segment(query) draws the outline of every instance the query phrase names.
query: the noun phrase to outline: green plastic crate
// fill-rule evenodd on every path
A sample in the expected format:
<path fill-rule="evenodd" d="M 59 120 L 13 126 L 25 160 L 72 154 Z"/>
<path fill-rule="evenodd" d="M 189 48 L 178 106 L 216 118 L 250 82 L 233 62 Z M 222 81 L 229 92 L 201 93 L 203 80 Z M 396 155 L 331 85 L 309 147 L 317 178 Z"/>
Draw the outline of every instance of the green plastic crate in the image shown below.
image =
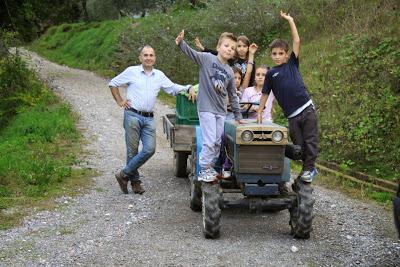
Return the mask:
<path fill-rule="evenodd" d="M 180 94 L 178 94 L 176 98 L 176 124 L 180 124 L 193 125 L 199 124 L 199 122 L 197 110 L 197 104 L 195 101 L 194 103 L 188 100 L 187 96 Z"/>

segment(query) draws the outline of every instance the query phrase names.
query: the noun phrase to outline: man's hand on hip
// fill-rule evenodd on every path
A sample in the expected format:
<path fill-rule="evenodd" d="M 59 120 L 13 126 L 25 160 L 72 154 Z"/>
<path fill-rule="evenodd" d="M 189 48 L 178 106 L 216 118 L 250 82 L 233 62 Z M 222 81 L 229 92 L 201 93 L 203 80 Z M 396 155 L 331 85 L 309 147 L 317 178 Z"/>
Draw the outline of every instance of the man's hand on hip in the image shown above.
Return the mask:
<path fill-rule="evenodd" d="M 128 100 L 123 100 L 119 102 L 118 103 L 119 106 L 124 108 L 125 109 L 129 109 L 130 107 Z"/>

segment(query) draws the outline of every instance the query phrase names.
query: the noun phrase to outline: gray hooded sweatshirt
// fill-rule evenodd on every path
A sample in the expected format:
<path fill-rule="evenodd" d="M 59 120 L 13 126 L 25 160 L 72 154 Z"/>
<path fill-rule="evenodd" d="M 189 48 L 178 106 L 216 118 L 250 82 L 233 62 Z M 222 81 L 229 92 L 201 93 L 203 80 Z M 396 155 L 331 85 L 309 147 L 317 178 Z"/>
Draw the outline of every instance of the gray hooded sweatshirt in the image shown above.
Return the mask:
<path fill-rule="evenodd" d="M 179 46 L 184 53 L 200 67 L 199 74 L 199 90 L 197 98 L 197 108 L 199 112 L 209 112 L 220 115 L 226 116 L 227 110 L 227 95 L 232 106 L 232 109 L 236 119 L 241 119 L 242 117 L 239 105 L 239 99 L 236 93 L 234 74 L 229 64 L 224 64 L 220 62 L 218 58 L 210 53 L 198 52 L 189 47 L 185 41 L 182 41 Z"/>

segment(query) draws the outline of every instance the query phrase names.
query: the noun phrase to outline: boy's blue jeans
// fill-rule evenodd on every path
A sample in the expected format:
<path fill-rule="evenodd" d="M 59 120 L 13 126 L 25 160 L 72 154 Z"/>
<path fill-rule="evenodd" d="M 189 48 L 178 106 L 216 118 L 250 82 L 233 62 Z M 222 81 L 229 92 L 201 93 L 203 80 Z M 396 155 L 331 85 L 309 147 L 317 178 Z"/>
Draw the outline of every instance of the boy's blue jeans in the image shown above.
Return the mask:
<path fill-rule="evenodd" d="M 156 127 L 155 122 L 153 117 L 145 117 L 138 114 L 134 112 L 129 110 L 124 110 L 124 121 L 123 123 L 125 131 L 125 137 L 127 152 L 127 157 L 126 166 L 123 171 L 128 176 L 131 181 L 139 181 L 139 175 L 138 168 L 144 164 L 155 153 L 156 143 Z M 142 141 L 142 148 L 140 152 L 138 152 L 139 145 L 139 141 Z"/>

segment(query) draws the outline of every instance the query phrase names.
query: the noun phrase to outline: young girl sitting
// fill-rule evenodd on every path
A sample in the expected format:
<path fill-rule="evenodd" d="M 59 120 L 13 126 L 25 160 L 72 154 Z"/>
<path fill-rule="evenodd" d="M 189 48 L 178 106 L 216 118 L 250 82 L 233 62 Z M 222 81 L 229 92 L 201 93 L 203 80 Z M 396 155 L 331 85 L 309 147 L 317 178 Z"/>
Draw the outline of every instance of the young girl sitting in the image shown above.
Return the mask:
<path fill-rule="evenodd" d="M 259 103 L 260 99 L 262 95 L 262 90 L 264 83 L 266 74 L 269 70 L 269 66 L 263 65 L 256 69 L 255 76 L 255 86 L 246 88 L 243 93 L 241 100 L 241 102 L 248 102 Z M 263 121 L 267 120 L 272 122 L 272 110 L 273 102 L 275 98 L 271 90 L 271 92 L 268 97 L 263 114 Z M 254 119 L 258 118 L 256 113 L 258 109 L 258 105 L 253 104 L 250 108 L 250 113 L 248 118 Z M 248 108 L 249 104 L 244 108 Z"/>

